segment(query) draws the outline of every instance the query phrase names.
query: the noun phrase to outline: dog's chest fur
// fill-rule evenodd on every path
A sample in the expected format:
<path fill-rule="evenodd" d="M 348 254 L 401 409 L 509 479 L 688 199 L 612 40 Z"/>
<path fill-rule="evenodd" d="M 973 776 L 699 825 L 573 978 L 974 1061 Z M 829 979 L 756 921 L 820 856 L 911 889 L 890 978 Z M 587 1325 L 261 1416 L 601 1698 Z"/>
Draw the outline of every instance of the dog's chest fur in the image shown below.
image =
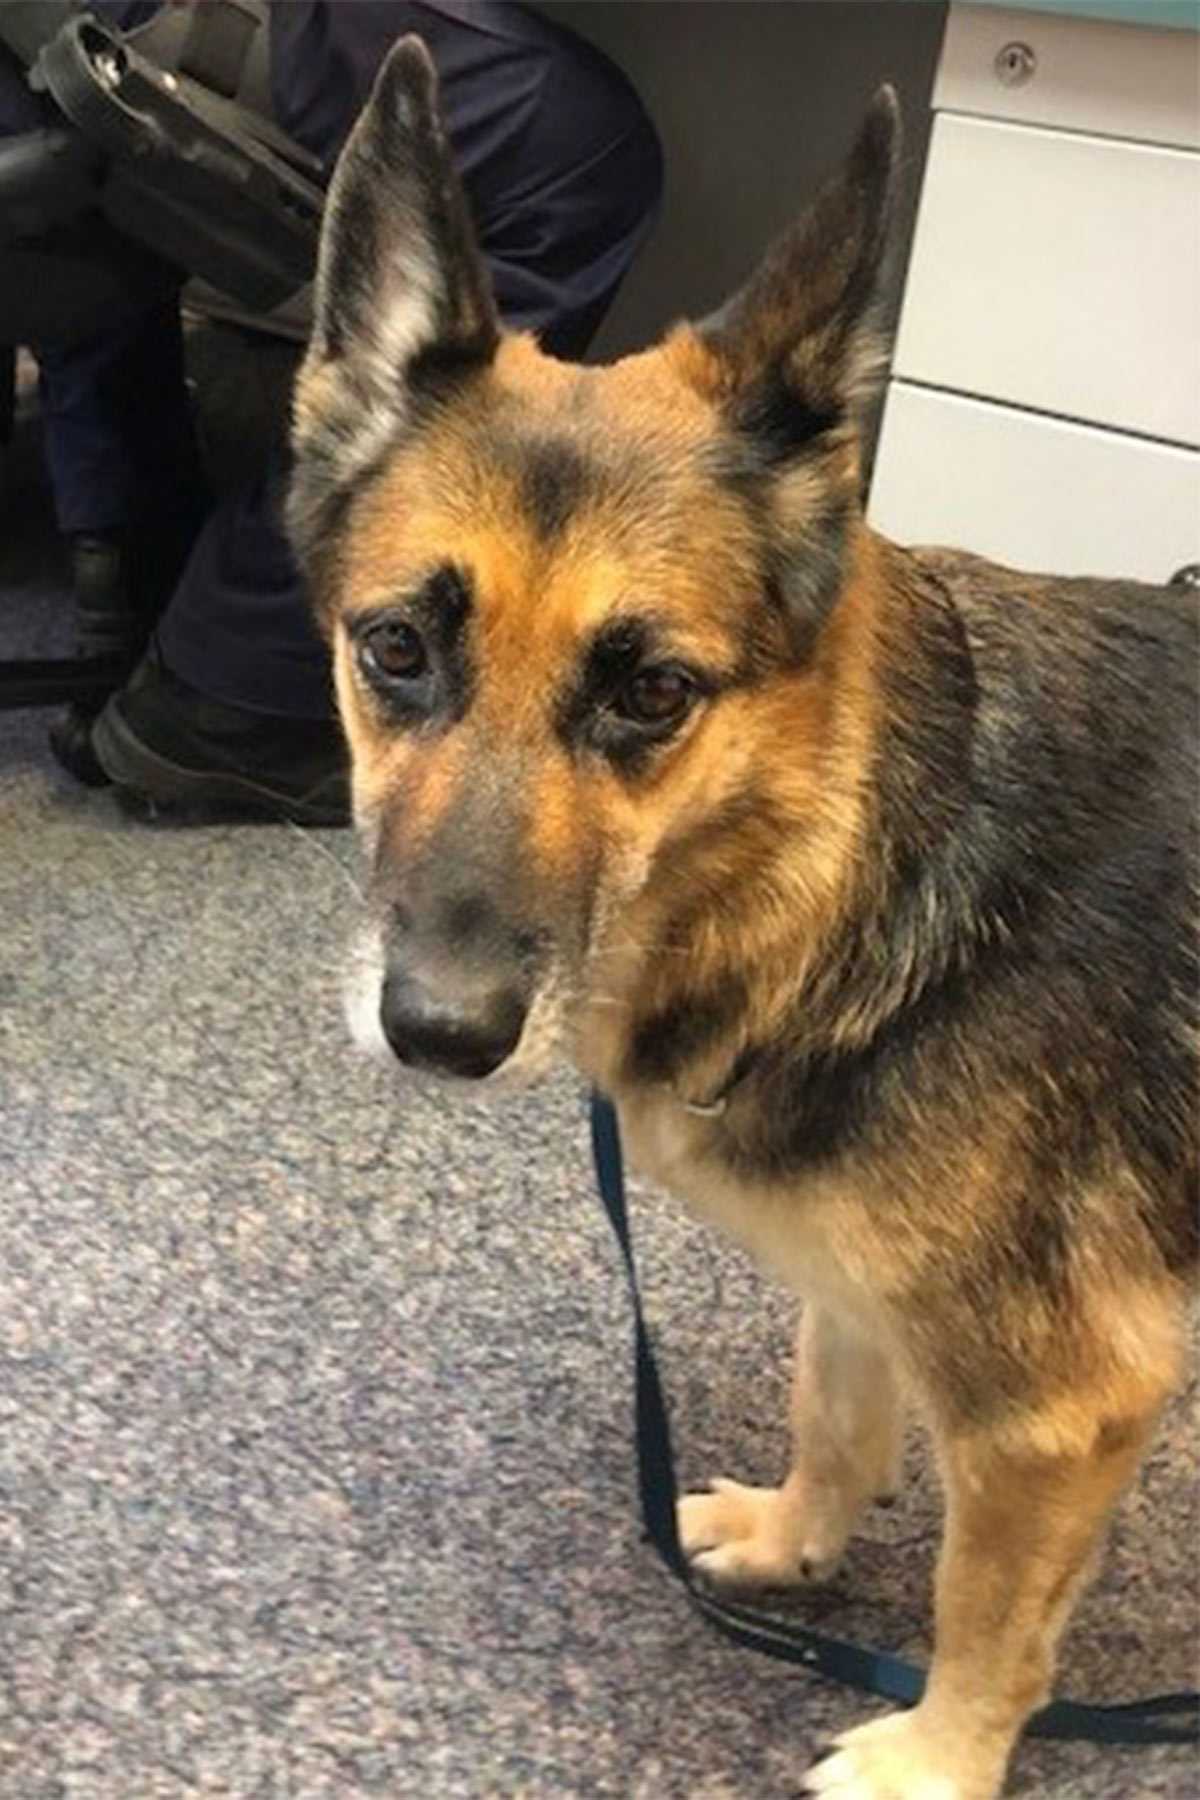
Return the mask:
<path fill-rule="evenodd" d="M 886 1301 L 871 1279 L 870 1233 L 860 1199 L 862 1175 L 852 1182 L 841 1169 L 811 1174 L 771 1187 L 735 1176 L 714 1151 L 714 1135 L 721 1123 L 693 1115 L 668 1089 L 643 1087 L 620 1094 L 618 1108 L 624 1141 L 633 1168 L 686 1203 L 692 1212 L 734 1240 L 799 1296 L 855 1318 L 869 1337 L 890 1338 Z"/>

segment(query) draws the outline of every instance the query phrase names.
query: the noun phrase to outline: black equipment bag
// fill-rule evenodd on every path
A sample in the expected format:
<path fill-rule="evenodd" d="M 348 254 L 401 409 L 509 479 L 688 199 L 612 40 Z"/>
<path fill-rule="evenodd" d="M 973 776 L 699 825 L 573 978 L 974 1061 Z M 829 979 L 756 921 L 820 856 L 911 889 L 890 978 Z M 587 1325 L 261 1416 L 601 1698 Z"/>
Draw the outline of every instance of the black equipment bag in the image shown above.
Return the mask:
<path fill-rule="evenodd" d="M 174 73 L 138 52 L 133 39 L 94 14 L 50 0 L 48 4 L 0 6 L 0 34 L 30 65 L 30 85 L 48 94 L 84 142 L 102 155 L 93 199 L 117 230 L 256 311 L 270 311 L 312 280 L 324 199 L 324 178 L 321 163 L 261 115 L 230 101 L 183 71 L 201 64 L 195 52 Z M 195 8 L 211 33 L 221 13 L 244 25 L 247 10 L 224 0 Z"/>

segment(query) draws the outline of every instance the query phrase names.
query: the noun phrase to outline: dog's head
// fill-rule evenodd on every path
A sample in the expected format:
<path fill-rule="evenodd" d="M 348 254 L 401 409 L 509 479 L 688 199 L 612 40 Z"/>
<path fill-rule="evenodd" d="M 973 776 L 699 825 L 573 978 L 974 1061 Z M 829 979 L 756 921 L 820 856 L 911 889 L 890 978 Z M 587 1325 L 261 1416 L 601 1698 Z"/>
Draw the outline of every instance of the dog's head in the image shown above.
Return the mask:
<path fill-rule="evenodd" d="M 402 1061 L 472 1077 L 538 1062 L 552 1043 L 603 1062 L 579 1043 L 590 1029 L 597 1043 L 666 980 L 700 989 L 718 979 L 720 936 L 705 901 L 731 917 L 772 860 L 783 823 L 818 831 L 836 733 L 825 646 L 860 557 L 858 418 L 879 358 L 868 321 L 884 245 L 897 139 L 896 100 L 886 88 L 874 100 L 844 169 L 775 247 L 746 287 L 715 315 L 610 368 L 569 367 L 501 327 L 439 120 L 434 69 L 416 38 L 394 48 L 343 154 L 330 192 L 321 250 L 314 334 L 296 393 L 291 533 L 333 649 L 341 714 L 352 751 L 355 815 L 368 850 L 375 928 L 367 964 L 368 1008 Z"/>

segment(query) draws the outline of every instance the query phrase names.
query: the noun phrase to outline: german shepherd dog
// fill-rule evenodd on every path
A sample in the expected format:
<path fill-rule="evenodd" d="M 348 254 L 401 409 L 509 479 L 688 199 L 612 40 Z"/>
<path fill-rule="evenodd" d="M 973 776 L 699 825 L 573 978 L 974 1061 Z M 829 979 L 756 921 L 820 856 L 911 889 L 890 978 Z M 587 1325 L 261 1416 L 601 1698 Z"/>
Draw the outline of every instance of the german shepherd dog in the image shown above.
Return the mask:
<path fill-rule="evenodd" d="M 611 367 L 569 367 L 501 328 L 440 123 L 433 67 L 419 40 L 395 47 L 341 158 L 327 204 L 312 340 L 296 391 L 290 529 L 331 643 L 372 892 L 372 934 L 358 961 L 359 1009 L 402 1063 L 466 1079 L 535 1071 L 560 1052 L 615 1099 L 632 1160 L 756 1252 L 805 1297 L 794 1388 L 792 1469 L 778 1489 L 722 1482 L 679 1503 L 684 1547 L 713 1578 L 743 1585 L 821 1578 L 835 1565 L 864 1503 L 893 1489 L 906 1400 L 931 1432 L 947 1502 L 931 1674 L 920 1705 L 853 1730 L 807 1776 L 808 1790 L 849 1800 L 983 1800 L 999 1792 L 1014 1739 L 1050 1687 L 1057 1641 L 1180 1367 L 1186 1277 L 1197 1261 L 1193 890 L 1197 815 L 1195 603 L 1184 590 L 1018 574 L 965 554 L 898 549 L 863 523 L 858 421 L 882 358 L 870 324 L 896 163 L 897 103 L 881 89 L 842 170 L 720 312 Z"/>

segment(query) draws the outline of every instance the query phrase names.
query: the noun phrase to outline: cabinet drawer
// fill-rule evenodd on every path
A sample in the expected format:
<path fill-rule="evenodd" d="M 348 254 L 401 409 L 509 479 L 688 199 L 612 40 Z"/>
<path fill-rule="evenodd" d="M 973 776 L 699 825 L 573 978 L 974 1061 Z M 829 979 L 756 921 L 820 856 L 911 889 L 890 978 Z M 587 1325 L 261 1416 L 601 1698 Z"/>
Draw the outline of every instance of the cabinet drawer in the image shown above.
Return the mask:
<path fill-rule="evenodd" d="M 894 382 L 889 389 L 871 491 L 869 517 L 878 530 L 903 543 L 940 543 L 965 548 L 1023 568 L 1057 573 L 1123 576 L 1161 583 L 1186 563 L 1200 561 L 1200 454 Z"/>
<path fill-rule="evenodd" d="M 1154 29 L 1040 12 L 956 4 L 950 8 L 932 104 L 937 109 L 1179 147 L 1200 148 L 1200 38 L 1194 31 Z M 1021 44 L 1033 53 L 1032 70 L 1014 86 L 1004 80 L 999 61 L 1007 47 Z M 1182 24 L 1188 20 L 1185 7 L 1175 8 Z"/>
<path fill-rule="evenodd" d="M 935 122 L 896 348 L 895 371 L 901 377 L 1182 443 L 1200 446 L 1200 154 L 940 113 Z"/>

